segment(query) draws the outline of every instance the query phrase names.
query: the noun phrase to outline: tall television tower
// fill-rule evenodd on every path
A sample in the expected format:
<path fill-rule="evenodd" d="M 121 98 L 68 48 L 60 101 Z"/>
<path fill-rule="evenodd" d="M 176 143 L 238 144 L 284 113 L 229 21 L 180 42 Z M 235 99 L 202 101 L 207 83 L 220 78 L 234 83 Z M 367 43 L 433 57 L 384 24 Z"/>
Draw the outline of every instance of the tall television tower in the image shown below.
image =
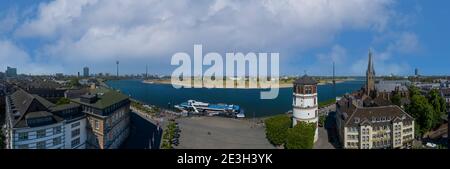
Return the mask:
<path fill-rule="evenodd" d="M 335 79 L 335 62 L 333 62 L 333 84 L 334 86 L 336 82 Z"/>
<path fill-rule="evenodd" d="M 118 79 L 119 75 L 119 61 L 116 61 L 116 64 L 117 68 L 116 66 L 117 74 L 118 75 L 116 75 Z"/>
<path fill-rule="evenodd" d="M 333 95 L 335 99 L 337 97 L 336 92 L 336 87 L 335 72 L 335 63 L 333 60 L 333 77 L 332 81 L 333 85 Z"/>

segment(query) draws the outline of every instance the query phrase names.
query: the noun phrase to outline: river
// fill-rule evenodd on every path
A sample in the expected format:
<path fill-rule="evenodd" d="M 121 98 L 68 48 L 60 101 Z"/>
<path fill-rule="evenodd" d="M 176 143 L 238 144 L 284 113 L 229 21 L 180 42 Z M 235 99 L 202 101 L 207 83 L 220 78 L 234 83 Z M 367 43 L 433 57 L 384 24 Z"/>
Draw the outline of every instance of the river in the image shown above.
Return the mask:
<path fill-rule="evenodd" d="M 143 102 L 165 108 L 169 108 L 174 105 L 191 99 L 204 102 L 213 103 L 235 104 L 241 106 L 245 111 L 247 117 L 261 117 L 285 113 L 292 109 L 292 88 L 280 88 L 278 97 L 276 99 L 268 100 L 264 100 L 260 99 L 260 91 L 268 91 L 263 89 L 210 89 L 204 88 L 176 89 L 167 84 L 152 84 L 144 83 L 140 80 L 118 80 L 116 81 L 107 81 L 106 84 L 112 88 L 117 89 L 133 98 Z M 337 96 L 341 96 L 346 93 L 350 93 L 359 89 L 363 86 L 365 82 L 361 78 L 353 81 L 348 81 L 336 84 L 336 96 L 333 91 L 333 85 L 329 84 L 321 85 L 318 86 L 318 96 L 319 102 L 329 100 Z"/>

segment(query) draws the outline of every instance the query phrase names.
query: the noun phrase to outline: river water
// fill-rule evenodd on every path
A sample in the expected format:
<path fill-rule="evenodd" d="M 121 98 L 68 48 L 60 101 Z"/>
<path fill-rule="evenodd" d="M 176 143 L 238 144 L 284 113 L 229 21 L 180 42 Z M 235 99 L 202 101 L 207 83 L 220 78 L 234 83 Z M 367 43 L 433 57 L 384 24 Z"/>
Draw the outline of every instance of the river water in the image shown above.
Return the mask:
<path fill-rule="evenodd" d="M 152 84 L 144 83 L 140 80 L 118 80 L 116 81 L 107 81 L 106 84 L 115 89 L 119 90 L 135 99 L 139 100 L 143 102 L 165 108 L 173 107 L 173 105 L 181 103 L 191 99 L 204 102 L 213 103 L 235 104 L 241 106 L 245 111 L 247 117 L 261 117 L 285 113 L 292 109 L 292 88 L 280 88 L 278 97 L 276 99 L 268 100 L 260 100 L 260 91 L 268 91 L 263 89 L 209 89 L 205 88 L 175 89 L 169 84 Z M 318 86 L 318 96 L 319 102 L 324 101 L 358 90 L 364 85 L 364 81 L 361 78 L 356 80 L 337 83 L 334 92 L 333 85 L 329 84 L 321 85 Z"/>

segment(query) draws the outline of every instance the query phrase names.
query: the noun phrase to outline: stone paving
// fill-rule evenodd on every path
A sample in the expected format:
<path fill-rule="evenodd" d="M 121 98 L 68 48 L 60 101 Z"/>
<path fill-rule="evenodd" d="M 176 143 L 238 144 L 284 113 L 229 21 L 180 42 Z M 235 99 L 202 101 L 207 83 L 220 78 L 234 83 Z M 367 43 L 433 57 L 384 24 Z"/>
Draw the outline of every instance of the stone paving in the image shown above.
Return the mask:
<path fill-rule="evenodd" d="M 191 117 L 187 118 L 176 119 L 181 130 L 179 142 L 180 142 L 179 146 L 175 147 L 177 149 L 274 149 L 275 147 L 269 143 L 265 136 L 265 130 L 263 126 L 255 126 L 251 121 L 238 119 L 218 117 Z"/>

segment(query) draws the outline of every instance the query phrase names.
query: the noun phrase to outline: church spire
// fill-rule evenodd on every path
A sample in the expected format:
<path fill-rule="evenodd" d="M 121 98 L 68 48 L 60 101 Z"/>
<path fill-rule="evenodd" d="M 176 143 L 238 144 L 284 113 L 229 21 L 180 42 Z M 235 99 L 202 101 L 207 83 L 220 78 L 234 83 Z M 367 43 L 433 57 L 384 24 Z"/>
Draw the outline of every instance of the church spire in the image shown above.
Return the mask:
<path fill-rule="evenodd" d="M 370 96 L 375 89 L 375 70 L 374 70 L 372 54 L 371 50 L 369 50 L 369 54 L 368 67 L 366 74 L 366 94 Z"/>
<path fill-rule="evenodd" d="M 369 56 L 368 65 L 367 74 L 371 74 L 375 75 L 375 72 L 373 64 L 372 53 L 371 49 L 369 49 Z"/>

